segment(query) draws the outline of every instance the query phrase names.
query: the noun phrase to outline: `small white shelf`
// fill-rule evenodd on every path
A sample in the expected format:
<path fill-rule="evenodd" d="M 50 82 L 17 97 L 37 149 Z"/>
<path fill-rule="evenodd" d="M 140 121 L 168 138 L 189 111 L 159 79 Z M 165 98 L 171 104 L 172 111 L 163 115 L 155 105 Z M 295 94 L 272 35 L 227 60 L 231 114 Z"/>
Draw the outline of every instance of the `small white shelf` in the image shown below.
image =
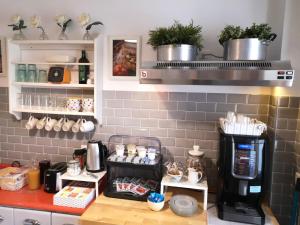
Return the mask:
<path fill-rule="evenodd" d="M 96 198 L 99 194 L 99 185 L 102 179 L 106 174 L 106 171 L 104 171 L 97 173 L 92 173 L 92 175 L 89 175 L 86 170 L 85 168 L 78 176 L 72 176 L 68 174 L 68 172 L 65 173 L 59 177 L 59 181 L 60 191 L 63 187 L 63 180 L 77 181 L 81 181 L 95 183 L 96 194 Z M 93 177 L 94 176 L 96 177 Z"/>
<path fill-rule="evenodd" d="M 68 115 L 85 116 L 94 116 L 94 112 L 83 112 L 69 111 L 65 111 L 47 110 L 42 109 L 36 108 L 38 109 L 30 108 L 24 108 L 20 107 L 12 110 L 12 111 L 17 112 L 31 113 L 44 114 L 51 114 L 64 115 Z"/>
<path fill-rule="evenodd" d="M 29 62 L 31 61 L 25 62 L 26 61 L 22 62 L 12 62 L 12 64 L 29 64 L 44 65 L 59 65 L 72 66 L 87 65 L 92 66 L 95 64 L 91 63 L 71 63 L 55 62 L 35 62 L 33 61 Z"/>
<path fill-rule="evenodd" d="M 31 88 L 29 87 L 36 88 L 48 88 L 63 89 L 67 88 L 68 89 L 92 89 L 96 86 L 93 84 L 71 84 L 73 83 L 68 84 L 64 84 L 46 83 L 42 83 L 24 82 L 14 82 L 14 85 L 22 87 L 26 87 Z"/>
<path fill-rule="evenodd" d="M 65 45 L 65 44 L 69 45 L 72 44 L 77 45 L 79 44 L 92 45 L 94 44 L 94 40 L 13 40 L 11 41 L 13 44 L 26 45 L 33 45 L 31 44 L 40 45 L 47 44 L 47 45 L 51 44 L 58 45 L 56 44 L 61 44 Z"/>
<path fill-rule="evenodd" d="M 162 178 L 161 185 L 161 194 L 164 194 L 166 187 L 173 187 L 191 189 L 203 191 L 204 195 L 203 198 L 203 206 L 204 210 L 207 210 L 207 205 L 208 189 L 207 180 L 205 180 L 205 179 L 198 183 L 194 184 L 189 182 L 185 176 L 183 176 L 181 180 L 178 182 L 176 181 L 171 177 L 167 175 L 166 175 Z"/>

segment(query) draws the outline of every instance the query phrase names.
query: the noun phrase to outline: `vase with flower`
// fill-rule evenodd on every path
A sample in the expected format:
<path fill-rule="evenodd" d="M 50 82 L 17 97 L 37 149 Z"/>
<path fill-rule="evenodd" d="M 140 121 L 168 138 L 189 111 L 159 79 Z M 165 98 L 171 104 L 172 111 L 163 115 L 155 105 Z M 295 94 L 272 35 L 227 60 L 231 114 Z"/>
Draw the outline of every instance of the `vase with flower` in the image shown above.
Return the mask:
<path fill-rule="evenodd" d="M 22 29 L 28 28 L 27 27 L 26 25 L 25 27 L 25 23 L 24 20 L 20 17 L 22 16 L 16 15 L 12 17 L 13 24 L 9 24 L 8 26 L 11 26 L 13 29 L 13 31 L 16 31 L 13 37 L 14 40 L 26 40 L 26 37 L 22 31 Z"/>
<path fill-rule="evenodd" d="M 91 18 L 90 18 L 89 14 L 85 13 L 82 13 L 79 18 L 79 23 L 82 28 L 84 28 L 85 32 L 82 39 L 85 40 L 91 40 L 93 39 L 90 33 L 90 31 L 92 27 L 92 26 L 97 25 L 103 25 L 103 23 L 99 21 L 97 21 L 90 23 Z"/>
<path fill-rule="evenodd" d="M 59 40 L 68 40 L 68 37 L 66 33 L 66 30 L 68 26 L 71 22 L 72 20 L 64 15 L 60 15 L 56 17 L 56 21 L 57 25 L 61 28 L 61 31 L 58 37 Z"/>
<path fill-rule="evenodd" d="M 39 37 L 40 40 L 47 40 L 49 39 L 47 34 L 46 34 L 45 30 L 41 25 L 41 21 L 40 17 L 35 15 L 36 16 L 31 17 L 31 23 L 32 27 L 36 28 L 41 30 L 41 33 Z"/>

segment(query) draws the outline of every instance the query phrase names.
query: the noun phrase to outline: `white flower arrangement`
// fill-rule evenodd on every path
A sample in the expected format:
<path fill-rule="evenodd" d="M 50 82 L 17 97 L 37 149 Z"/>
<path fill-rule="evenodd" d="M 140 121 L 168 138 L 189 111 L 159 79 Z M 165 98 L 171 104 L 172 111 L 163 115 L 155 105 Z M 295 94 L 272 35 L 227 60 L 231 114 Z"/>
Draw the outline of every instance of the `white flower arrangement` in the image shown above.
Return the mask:
<path fill-rule="evenodd" d="M 81 27 L 85 27 L 90 22 L 90 18 L 89 14 L 85 13 L 82 13 L 79 17 L 79 23 Z"/>
<path fill-rule="evenodd" d="M 12 20 L 13 24 L 11 24 L 7 25 L 13 27 L 13 31 L 20 30 L 27 28 L 27 26 L 25 26 L 24 21 L 20 15 L 16 15 L 12 17 Z"/>
<path fill-rule="evenodd" d="M 57 15 L 55 19 L 58 26 L 62 28 L 62 32 L 66 32 L 65 31 L 68 25 L 72 20 L 64 15 Z"/>
<path fill-rule="evenodd" d="M 98 21 L 91 23 L 90 24 L 91 19 L 89 15 L 90 14 L 84 13 L 83 13 L 79 16 L 79 20 L 78 20 L 81 27 L 85 28 L 86 31 L 89 31 L 92 27 L 94 25 L 103 25 L 103 23 L 99 21 Z"/>

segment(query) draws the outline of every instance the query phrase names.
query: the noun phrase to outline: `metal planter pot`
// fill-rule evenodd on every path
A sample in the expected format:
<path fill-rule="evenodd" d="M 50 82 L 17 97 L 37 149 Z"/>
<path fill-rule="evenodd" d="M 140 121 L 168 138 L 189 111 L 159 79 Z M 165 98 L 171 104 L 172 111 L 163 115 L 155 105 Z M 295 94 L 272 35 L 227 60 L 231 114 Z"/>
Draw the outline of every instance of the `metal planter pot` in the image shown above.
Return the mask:
<path fill-rule="evenodd" d="M 184 44 L 180 44 L 182 45 L 164 45 L 158 46 L 157 51 L 157 60 L 160 61 L 195 61 L 197 57 L 197 47 L 190 45 Z"/>
<path fill-rule="evenodd" d="M 265 40 L 263 41 L 256 38 L 235 39 L 227 41 L 224 44 L 224 59 L 227 60 L 265 60 L 267 56 L 267 49 L 270 42 L 274 40 L 277 36 L 273 37 L 269 40 Z"/>

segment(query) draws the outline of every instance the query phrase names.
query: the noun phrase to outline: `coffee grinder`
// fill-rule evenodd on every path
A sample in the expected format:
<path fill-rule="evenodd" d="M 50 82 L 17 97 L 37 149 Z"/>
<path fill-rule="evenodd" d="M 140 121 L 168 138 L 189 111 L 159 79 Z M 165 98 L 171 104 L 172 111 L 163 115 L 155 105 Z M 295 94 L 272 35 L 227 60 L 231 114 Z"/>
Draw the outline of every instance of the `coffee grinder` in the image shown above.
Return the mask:
<path fill-rule="evenodd" d="M 258 136 L 232 135 L 226 134 L 220 129 L 220 145 L 218 163 L 218 186 L 217 197 L 218 217 L 223 220 L 246 223 L 262 225 L 265 223 L 265 215 L 261 208 L 261 203 L 266 186 L 265 181 L 268 165 L 266 154 L 268 154 L 268 140 L 266 135 Z"/>

